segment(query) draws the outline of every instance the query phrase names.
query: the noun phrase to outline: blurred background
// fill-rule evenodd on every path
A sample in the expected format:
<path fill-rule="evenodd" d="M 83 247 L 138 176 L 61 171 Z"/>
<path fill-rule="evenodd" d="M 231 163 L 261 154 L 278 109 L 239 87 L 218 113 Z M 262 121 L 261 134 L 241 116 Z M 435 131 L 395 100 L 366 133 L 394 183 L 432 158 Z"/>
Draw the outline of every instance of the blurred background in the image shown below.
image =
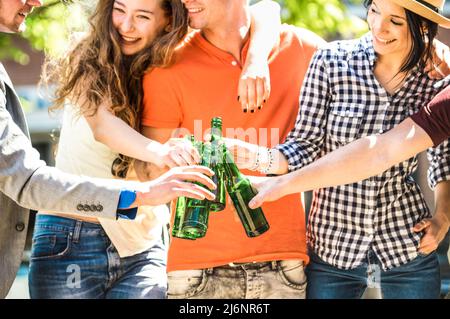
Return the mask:
<path fill-rule="evenodd" d="M 44 5 L 40 8 L 35 9 L 27 21 L 28 28 L 23 34 L 17 35 L 0 34 L 0 59 L 9 73 L 19 95 L 26 113 L 33 145 L 37 148 L 48 165 L 53 165 L 54 161 L 53 153 L 57 144 L 60 122 L 60 114 L 48 114 L 48 108 L 51 104 L 51 88 L 39 85 L 41 74 L 41 68 L 46 58 L 50 58 L 63 54 L 70 43 L 70 35 L 75 32 L 84 32 L 88 27 L 87 18 L 96 4 L 96 0 L 44 0 Z M 362 4 L 363 0 L 277 0 L 282 8 L 282 18 L 284 22 L 310 29 L 323 37 L 328 41 L 358 37 L 368 31 L 365 20 L 366 10 Z M 22 265 L 19 271 L 15 282 L 7 298 L 29 298 L 27 277 L 28 271 L 29 254 L 34 218 L 32 213 L 28 234 L 28 239 Z M 450 278 L 450 272 L 448 251 L 449 237 L 447 233 L 447 240 L 441 244 L 439 250 L 442 278 L 442 296 L 449 294 Z M 427 161 L 423 153 L 420 157 L 420 165 L 416 177 L 425 193 L 428 204 L 432 211 L 434 206 L 433 195 L 426 181 Z M 441 28 L 438 38 L 443 42 L 450 46 L 450 32 Z M 379 298 L 379 292 L 375 289 L 367 289 L 365 298 Z M 311 197 L 311 193 L 304 193 L 306 210 L 308 210 Z M 450 3 L 445 8 L 446 15 L 450 17 Z M 259 2 L 255 0 L 251 3 Z"/>

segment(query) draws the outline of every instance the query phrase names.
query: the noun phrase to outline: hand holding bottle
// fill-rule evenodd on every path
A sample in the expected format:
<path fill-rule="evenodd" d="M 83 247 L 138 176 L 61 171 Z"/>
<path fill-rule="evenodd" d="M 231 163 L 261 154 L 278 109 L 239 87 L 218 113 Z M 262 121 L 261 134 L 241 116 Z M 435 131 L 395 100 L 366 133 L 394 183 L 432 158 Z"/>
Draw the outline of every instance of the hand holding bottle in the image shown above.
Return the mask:
<path fill-rule="evenodd" d="M 225 144 L 227 148 L 231 153 L 233 157 L 233 161 L 235 162 L 239 169 L 251 169 L 255 164 L 259 146 L 255 144 L 248 143 L 238 139 L 234 139 L 228 138 L 223 137 L 221 142 Z M 210 140 L 210 135 L 207 135 L 205 138 L 206 142 Z"/>
<path fill-rule="evenodd" d="M 160 148 L 156 151 L 157 155 L 157 159 L 153 162 L 159 167 L 167 167 L 171 168 L 179 166 L 185 166 L 198 164 L 201 160 L 200 155 L 197 150 L 192 143 L 188 140 L 181 138 L 171 138 L 165 143 L 160 145 Z"/>
<path fill-rule="evenodd" d="M 210 189 L 213 190 L 217 187 L 208 176 L 213 176 L 214 174 L 209 168 L 202 166 L 186 166 L 182 167 L 173 168 L 164 174 L 154 180 L 142 184 L 141 191 L 137 193 L 136 203 L 138 206 L 145 205 L 155 206 L 167 203 L 181 196 L 202 200 L 204 199 L 213 200 L 215 197 L 213 193 L 205 188 L 193 183 L 196 182 L 206 186 Z"/>
<path fill-rule="evenodd" d="M 268 202 L 275 201 L 284 196 L 288 195 L 287 189 L 289 184 L 285 176 L 267 177 L 247 176 L 251 183 L 253 187 L 257 190 L 257 194 L 249 203 L 249 208 L 255 209 L 262 206 L 264 202 Z"/>

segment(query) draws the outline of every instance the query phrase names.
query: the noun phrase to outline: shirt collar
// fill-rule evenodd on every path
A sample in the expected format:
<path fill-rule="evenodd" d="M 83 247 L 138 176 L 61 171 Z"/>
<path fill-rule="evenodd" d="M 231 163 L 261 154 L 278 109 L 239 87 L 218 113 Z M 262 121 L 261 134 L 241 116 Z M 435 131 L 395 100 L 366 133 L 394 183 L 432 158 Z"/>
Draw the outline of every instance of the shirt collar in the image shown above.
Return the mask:
<path fill-rule="evenodd" d="M 200 32 L 196 32 L 193 38 L 194 42 L 207 53 L 216 57 L 226 63 L 230 63 L 237 62 L 233 55 L 217 47 L 207 40 Z M 241 56 L 242 66 L 244 65 L 248 50 L 249 49 L 250 37 L 246 38 L 243 48 L 241 50 Z"/>

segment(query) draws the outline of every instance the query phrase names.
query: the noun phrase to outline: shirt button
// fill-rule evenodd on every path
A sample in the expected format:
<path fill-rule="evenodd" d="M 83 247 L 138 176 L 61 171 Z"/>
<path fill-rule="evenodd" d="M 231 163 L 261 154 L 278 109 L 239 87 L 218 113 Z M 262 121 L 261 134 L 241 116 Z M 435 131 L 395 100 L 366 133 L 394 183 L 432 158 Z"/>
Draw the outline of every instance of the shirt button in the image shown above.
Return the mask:
<path fill-rule="evenodd" d="M 90 211 L 91 210 L 90 206 L 86 204 L 85 206 L 84 204 L 84 211 Z"/>
<path fill-rule="evenodd" d="M 22 222 L 18 222 L 20 223 L 17 223 L 15 227 L 18 232 L 22 232 L 25 228 L 25 224 Z"/>
<path fill-rule="evenodd" d="M 82 204 L 78 204 L 77 206 L 77 210 L 79 211 L 83 211 L 84 209 L 84 208 Z"/>
<path fill-rule="evenodd" d="M 237 66 L 237 62 L 235 61 L 233 61 L 231 62 L 232 66 Z"/>
<path fill-rule="evenodd" d="M 103 211 L 103 206 L 101 205 L 97 205 L 96 210 L 97 208 L 98 213 L 99 212 Z"/>

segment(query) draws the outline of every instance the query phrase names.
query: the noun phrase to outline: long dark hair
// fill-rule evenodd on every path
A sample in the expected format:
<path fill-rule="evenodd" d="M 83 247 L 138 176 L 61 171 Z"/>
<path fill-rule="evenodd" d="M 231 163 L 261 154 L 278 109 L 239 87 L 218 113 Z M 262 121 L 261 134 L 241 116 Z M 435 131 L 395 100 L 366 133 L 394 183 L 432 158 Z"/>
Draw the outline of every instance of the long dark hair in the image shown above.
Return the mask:
<path fill-rule="evenodd" d="M 438 32 L 438 24 L 427 19 L 405 8 L 408 28 L 412 38 L 412 47 L 407 57 L 401 67 L 399 73 L 403 72 L 408 73 L 417 65 L 422 69 L 424 68 L 427 62 L 432 60 L 433 54 L 433 48 L 432 43 Z M 367 9 L 372 5 L 373 0 L 365 0 L 364 5 Z"/>
<path fill-rule="evenodd" d="M 59 60 L 47 64 L 45 81 L 57 84 L 52 110 L 63 107 L 64 103 L 68 100 L 77 107 L 80 115 L 92 116 L 96 113 L 100 104 L 106 104 L 116 116 L 123 120 L 134 129 L 140 130 L 141 103 L 143 94 L 141 81 L 143 75 L 148 68 L 166 66 L 170 64 L 175 49 L 187 33 L 188 27 L 187 13 L 180 0 L 158 0 L 167 17 L 170 17 L 170 31 L 163 30 L 155 39 L 149 47 L 132 56 L 126 56 L 121 52 L 119 35 L 112 22 L 112 16 L 114 0 L 99 0 L 96 8 L 89 20 L 90 26 L 90 33 L 76 45 L 67 56 Z M 125 177 L 132 159 L 121 154 L 112 164 L 112 172 L 114 176 Z"/>

